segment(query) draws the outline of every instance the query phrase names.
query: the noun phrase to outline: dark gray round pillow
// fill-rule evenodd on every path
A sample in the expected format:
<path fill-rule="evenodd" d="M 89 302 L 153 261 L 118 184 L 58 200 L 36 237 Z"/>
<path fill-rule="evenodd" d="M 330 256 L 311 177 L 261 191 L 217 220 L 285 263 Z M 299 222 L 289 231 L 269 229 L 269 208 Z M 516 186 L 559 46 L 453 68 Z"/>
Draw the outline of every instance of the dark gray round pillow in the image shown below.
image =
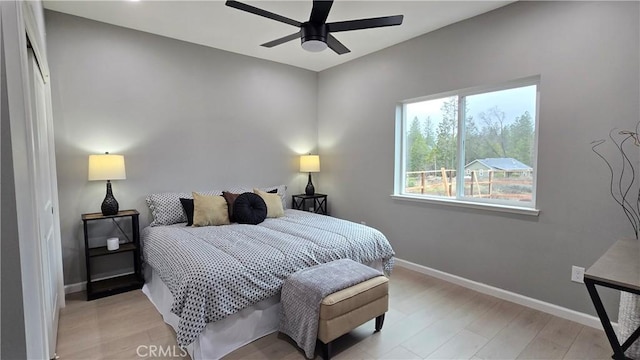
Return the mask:
<path fill-rule="evenodd" d="M 239 195 L 233 203 L 233 216 L 236 222 L 242 224 L 251 224 L 255 225 L 264 221 L 267 214 L 267 206 L 263 199 L 258 194 L 247 192 Z"/>

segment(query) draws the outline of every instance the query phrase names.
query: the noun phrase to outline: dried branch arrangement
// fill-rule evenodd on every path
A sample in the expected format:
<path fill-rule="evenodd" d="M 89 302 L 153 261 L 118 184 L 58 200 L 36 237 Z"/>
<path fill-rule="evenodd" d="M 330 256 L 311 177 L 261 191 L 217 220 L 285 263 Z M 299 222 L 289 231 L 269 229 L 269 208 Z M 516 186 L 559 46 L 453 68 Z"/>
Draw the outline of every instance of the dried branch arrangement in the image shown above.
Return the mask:
<path fill-rule="evenodd" d="M 640 155 L 640 141 L 639 137 L 640 121 L 634 131 L 626 130 L 618 131 L 614 128 L 609 133 L 609 138 L 613 143 L 617 150 L 618 156 L 610 161 L 604 156 L 598 148 L 608 141 L 605 139 L 596 140 L 591 143 L 593 152 L 604 161 L 610 172 L 610 194 L 622 209 L 633 229 L 637 240 L 640 229 L 640 190 L 639 181 L 636 175 L 636 169 L 627 152 L 630 145 L 637 152 L 631 156 L 635 159 Z M 620 161 L 619 166 L 615 160 Z"/>

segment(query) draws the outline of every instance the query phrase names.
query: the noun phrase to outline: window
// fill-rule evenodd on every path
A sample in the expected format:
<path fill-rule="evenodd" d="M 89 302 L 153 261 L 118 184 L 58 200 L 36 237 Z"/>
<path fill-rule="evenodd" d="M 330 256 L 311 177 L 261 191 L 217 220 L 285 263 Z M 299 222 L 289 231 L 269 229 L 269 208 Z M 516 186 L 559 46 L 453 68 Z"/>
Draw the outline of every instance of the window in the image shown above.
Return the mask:
<path fill-rule="evenodd" d="M 535 208 L 535 190 L 538 86 L 538 77 L 511 82 L 498 86 L 470 89 L 405 101 L 399 107 L 397 123 L 397 135 L 395 195 L 405 198 L 423 199 L 518 208 Z"/>

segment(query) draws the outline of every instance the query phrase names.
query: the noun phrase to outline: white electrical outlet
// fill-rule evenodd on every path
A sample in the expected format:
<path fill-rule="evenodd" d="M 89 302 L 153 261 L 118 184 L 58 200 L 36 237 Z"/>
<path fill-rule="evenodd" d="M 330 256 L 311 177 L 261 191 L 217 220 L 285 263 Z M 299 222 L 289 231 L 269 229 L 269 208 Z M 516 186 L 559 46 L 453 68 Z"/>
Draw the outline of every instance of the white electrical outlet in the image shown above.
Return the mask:
<path fill-rule="evenodd" d="M 366 225 L 366 222 L 364 221 L 359 222 L 363 225 Z"/>
<path fill-rule="evenodd" d="M 584 279 L 583 281 L 584 276 L 585 268 L 576 266 L 572 266 L 571 281 L 579 283 L 584 283 Z"/>

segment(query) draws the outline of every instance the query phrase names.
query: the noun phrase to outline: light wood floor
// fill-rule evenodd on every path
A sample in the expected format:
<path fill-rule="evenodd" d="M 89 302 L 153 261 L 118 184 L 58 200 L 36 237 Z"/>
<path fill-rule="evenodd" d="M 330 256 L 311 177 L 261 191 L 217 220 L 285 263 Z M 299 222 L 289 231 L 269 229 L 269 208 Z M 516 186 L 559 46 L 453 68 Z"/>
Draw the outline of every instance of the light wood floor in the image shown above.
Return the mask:
<path fill-rule="evenodd" d="M 390 281 L 390 309 L 381 332 L 373 335 L 374 323 L 370 321 L 337 340 L 334 346 L 333 359 L 591 359 L 610 359 L 612 352 L 603 332 L 589 327 L 483 294 L 402 268 L 396 267 Z M 174 331 L 165 324 L 155 308 L 140 290 L 87 302 L 83 293 L 67 295 L 67 307 L 61 312 L 57 353 L 63 359 L 140 359 L 136 352 L 149 359 L 148 348 L 139 345 L 155 345 L 166 349 L 176 344 Z M 257 340 L 228 355 L 225 359 L 304 359 L 302 352 L 285 336 L 275 333 Z M 163 358 L 180 358 L 181 353 L 177 350 Z"/>

